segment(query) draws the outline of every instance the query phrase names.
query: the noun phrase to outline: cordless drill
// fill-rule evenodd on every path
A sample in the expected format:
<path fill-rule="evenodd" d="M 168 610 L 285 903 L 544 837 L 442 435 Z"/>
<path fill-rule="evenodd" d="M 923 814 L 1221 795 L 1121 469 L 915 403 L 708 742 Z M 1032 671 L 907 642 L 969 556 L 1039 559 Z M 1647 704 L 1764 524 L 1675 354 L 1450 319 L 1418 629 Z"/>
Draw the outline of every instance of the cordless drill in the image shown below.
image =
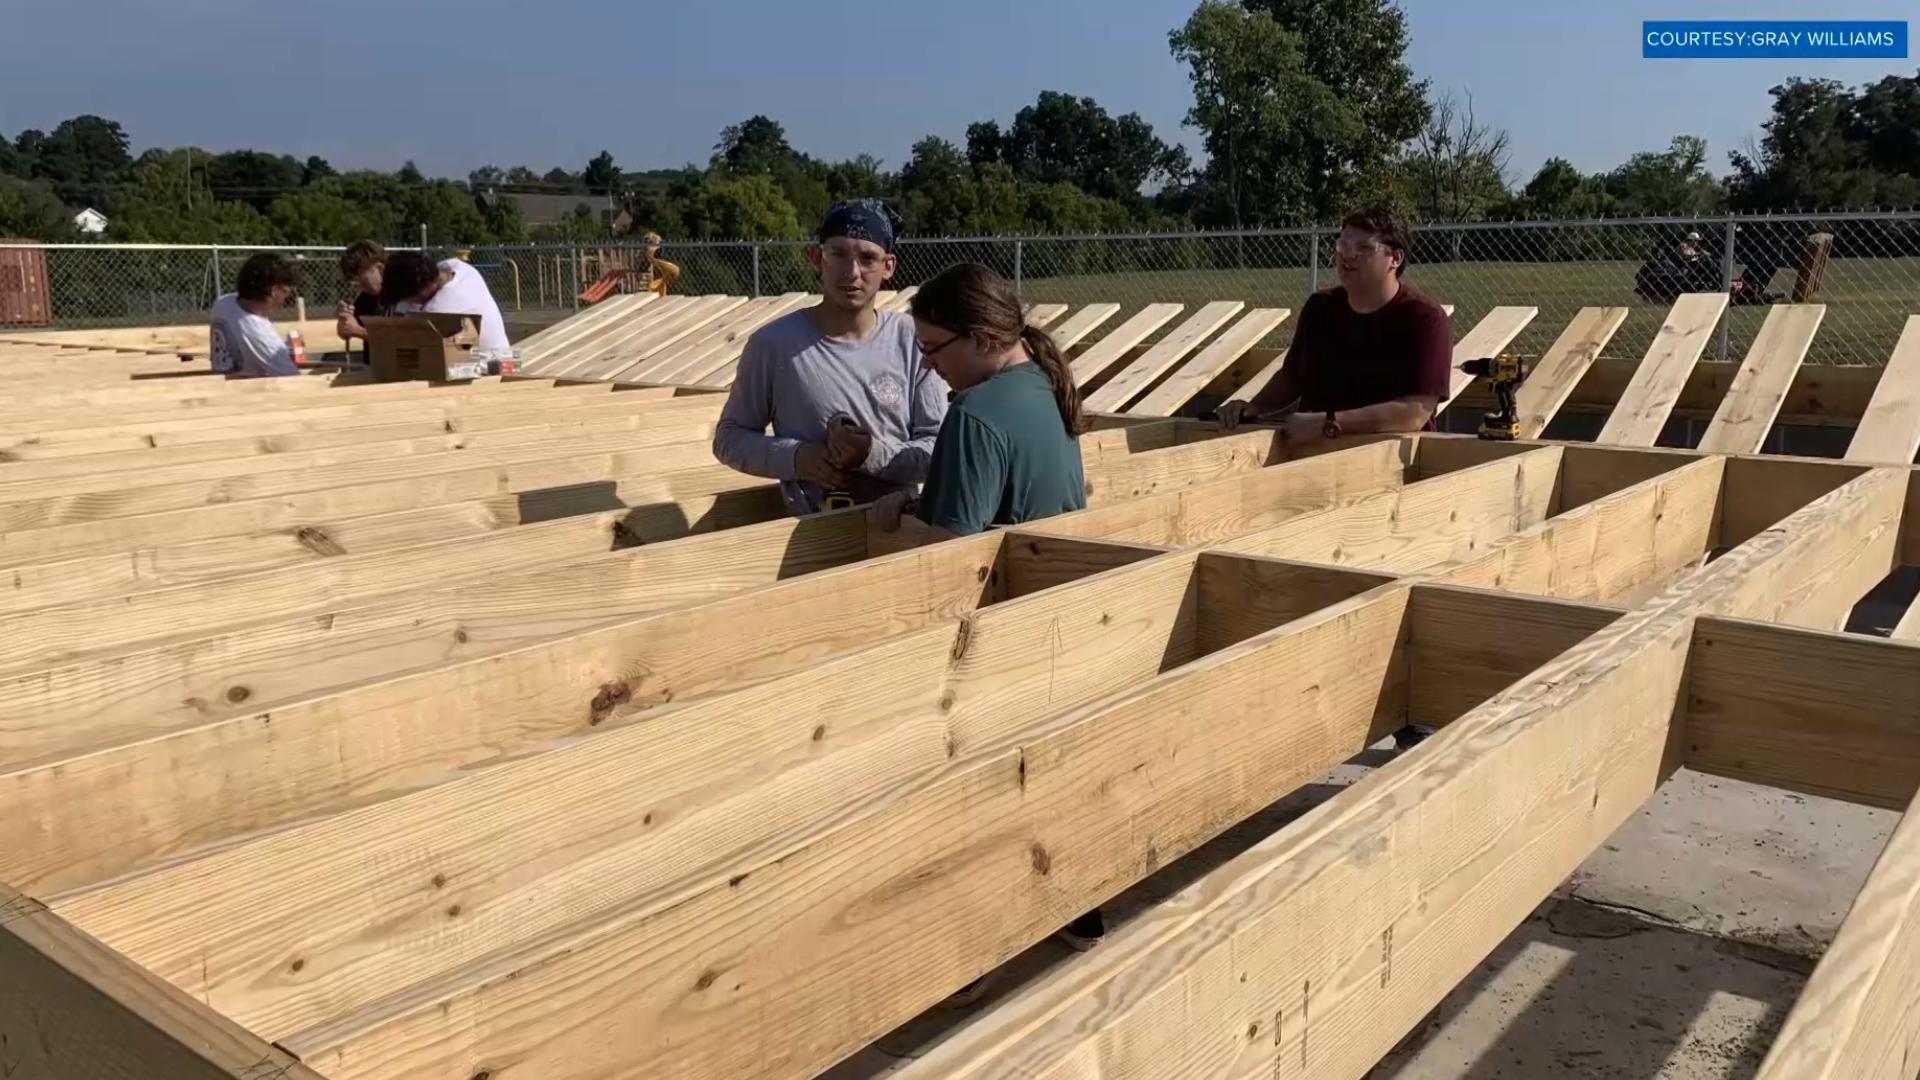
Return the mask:
<path fill-rule="evenodd" d="M 1520 427 L 1516 404 L 1516 389 L 1527 377 L 1528 369 L 1524 360 L 1512 353 L 1504 353 L 1496 357 L 1485 357 L 1469 360 L 1460 365 L 1460 370 L 1468 374 L 1487 378 L 1492 385 L 1497 401 L 1497 409 L 1484 412 L 1478 435 L 1480 439 L 1510 441 L 1519 438 Z"/>

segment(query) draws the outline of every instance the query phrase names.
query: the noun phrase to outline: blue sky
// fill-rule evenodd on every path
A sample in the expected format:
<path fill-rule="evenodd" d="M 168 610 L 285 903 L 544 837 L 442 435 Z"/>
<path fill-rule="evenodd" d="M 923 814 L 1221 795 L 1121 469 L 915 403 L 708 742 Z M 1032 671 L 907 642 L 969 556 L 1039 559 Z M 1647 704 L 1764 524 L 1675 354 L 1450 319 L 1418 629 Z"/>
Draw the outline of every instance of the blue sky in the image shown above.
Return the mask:
<path fill-rule="evenodd" d="M 1093 96 L 1113 112 L 1140 111 L 1164 137 L 1197 143 L 1181 122 L 1190 97 L 1184 71 L 1169 55 L 1166 35 L 1190 13 L 1194 0 L 901 0 L 861 6 L 766 0 L 467 2 L 461 3 L 96 0 L 87 4 L 0 0 L 9 47 L 0 71 L 0 133 L 10 136 L 85 111 L 120 119 L 140 148 L 191 143 L 215 150 L 250 147 L 325 156 L 338 166 L 394 167 L 411 157 L 431 174 L 462 176 L 480 163 L 579 166 L 604 146 L 628 169 L 704 162 L 721 127 L 761 111 L 783 122 L 797 147 L 832 159 L 867 151 L 897 166 L 918 137 L 933 132 L 960 142 L 970 120 L 1009 117 L 1046 88 Z M 1657 5 L 1511 0 L 1402 0 L 1410 22 L 1409 64 L 1436 89 L 1472 95 L 1479 118 L 1511 133 L 1510 178 L 1521 182 L 1549 155 L 1599 170 L 1686 132 L 1707 137 L 1713 171 L 1727 171 L 1727 152 L 1759 137 L 1771 87 L 1790 75 L 1827 76 L 1853 84 L 1920 69 L 1920 61 L 1650 61 L 1639 58 L 1638 27 L 1645 18 L 1911 18 L 1912 0 L 1847 0 L 1844 9 L 1756 8 L 1749 0 L 1673 0 Z"/>

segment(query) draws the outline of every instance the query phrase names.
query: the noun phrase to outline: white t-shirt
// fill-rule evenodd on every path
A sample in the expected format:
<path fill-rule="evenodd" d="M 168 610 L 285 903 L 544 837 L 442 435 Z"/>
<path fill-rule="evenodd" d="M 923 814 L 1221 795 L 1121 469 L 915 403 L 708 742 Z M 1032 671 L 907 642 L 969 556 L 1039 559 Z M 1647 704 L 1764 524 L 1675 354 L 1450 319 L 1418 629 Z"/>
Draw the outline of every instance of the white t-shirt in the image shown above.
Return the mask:
<path fill-rule="evenodd" d="M 240 304 L 237 294 L 229 293 L 218 298 L 212 308 L 210 323 L 210 359 L 214 371 L 251 377 L 268 376 L 298 376 L 301 372 L 293 360 L 288 343 L 280 338 L 270 320 L 247 310 Z"/>
<path fill-rule="evenodd" d="M 506 359 L 513 355 L 500 311 L 479 271 L 460 259 L 450 259 L 438 263 L 439 268 L 453 276 L 422 308 L 405 301 L 395 307 L 397 314 L 418 311 L 479 316 L 479 339 L 473 353 L 475 360 Z"/>

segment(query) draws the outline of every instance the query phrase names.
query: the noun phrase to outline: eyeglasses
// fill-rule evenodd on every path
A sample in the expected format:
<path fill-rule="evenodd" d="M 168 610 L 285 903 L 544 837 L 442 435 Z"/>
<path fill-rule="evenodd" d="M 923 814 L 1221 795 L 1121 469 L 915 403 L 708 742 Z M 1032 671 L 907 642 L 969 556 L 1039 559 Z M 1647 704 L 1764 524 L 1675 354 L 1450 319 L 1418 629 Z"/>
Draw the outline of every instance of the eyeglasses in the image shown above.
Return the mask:
<path fill-rule="evenodd" d="M 917 342 L 922 352 L 924 358 L 929 358 L 943 351 L 963 339 L 965 335 L 955 334 L 936 346 L 930 346 L 922 340 Z"/>
<path fill-rule="evenodd" d="M 1339 240 L 1336 244 L 1336 250 L 1339 254 L 1370 255 L 1386 250 L 1386 245 L 1376 239 L 1368 238 L 1359 241 Z"/>
<path fill-rule="evenodd" d="M 839 268 L 854 266 L 863 274 L 876 272 L 884 268 L 888 255 L 865 250 L 852 250 L 830 246 L 822 249 L 824 259 Z"/>

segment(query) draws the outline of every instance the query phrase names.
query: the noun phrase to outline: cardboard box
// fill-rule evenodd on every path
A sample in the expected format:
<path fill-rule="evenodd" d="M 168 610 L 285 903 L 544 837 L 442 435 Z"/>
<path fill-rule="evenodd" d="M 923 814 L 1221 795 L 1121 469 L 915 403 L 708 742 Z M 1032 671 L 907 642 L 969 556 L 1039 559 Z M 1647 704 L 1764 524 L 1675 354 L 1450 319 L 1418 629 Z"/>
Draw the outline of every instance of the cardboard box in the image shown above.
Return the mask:
<path fill-rule="evenodd" d="M 490 364 L 472 357 L 479 335 L 480 315 L 412 313 L 398 316 L 365 317 L 362 321 L 368 332 L 368 352 L 375 382 L 420 380 L 435 381 L 469 380 L 487 374 Z"/>

